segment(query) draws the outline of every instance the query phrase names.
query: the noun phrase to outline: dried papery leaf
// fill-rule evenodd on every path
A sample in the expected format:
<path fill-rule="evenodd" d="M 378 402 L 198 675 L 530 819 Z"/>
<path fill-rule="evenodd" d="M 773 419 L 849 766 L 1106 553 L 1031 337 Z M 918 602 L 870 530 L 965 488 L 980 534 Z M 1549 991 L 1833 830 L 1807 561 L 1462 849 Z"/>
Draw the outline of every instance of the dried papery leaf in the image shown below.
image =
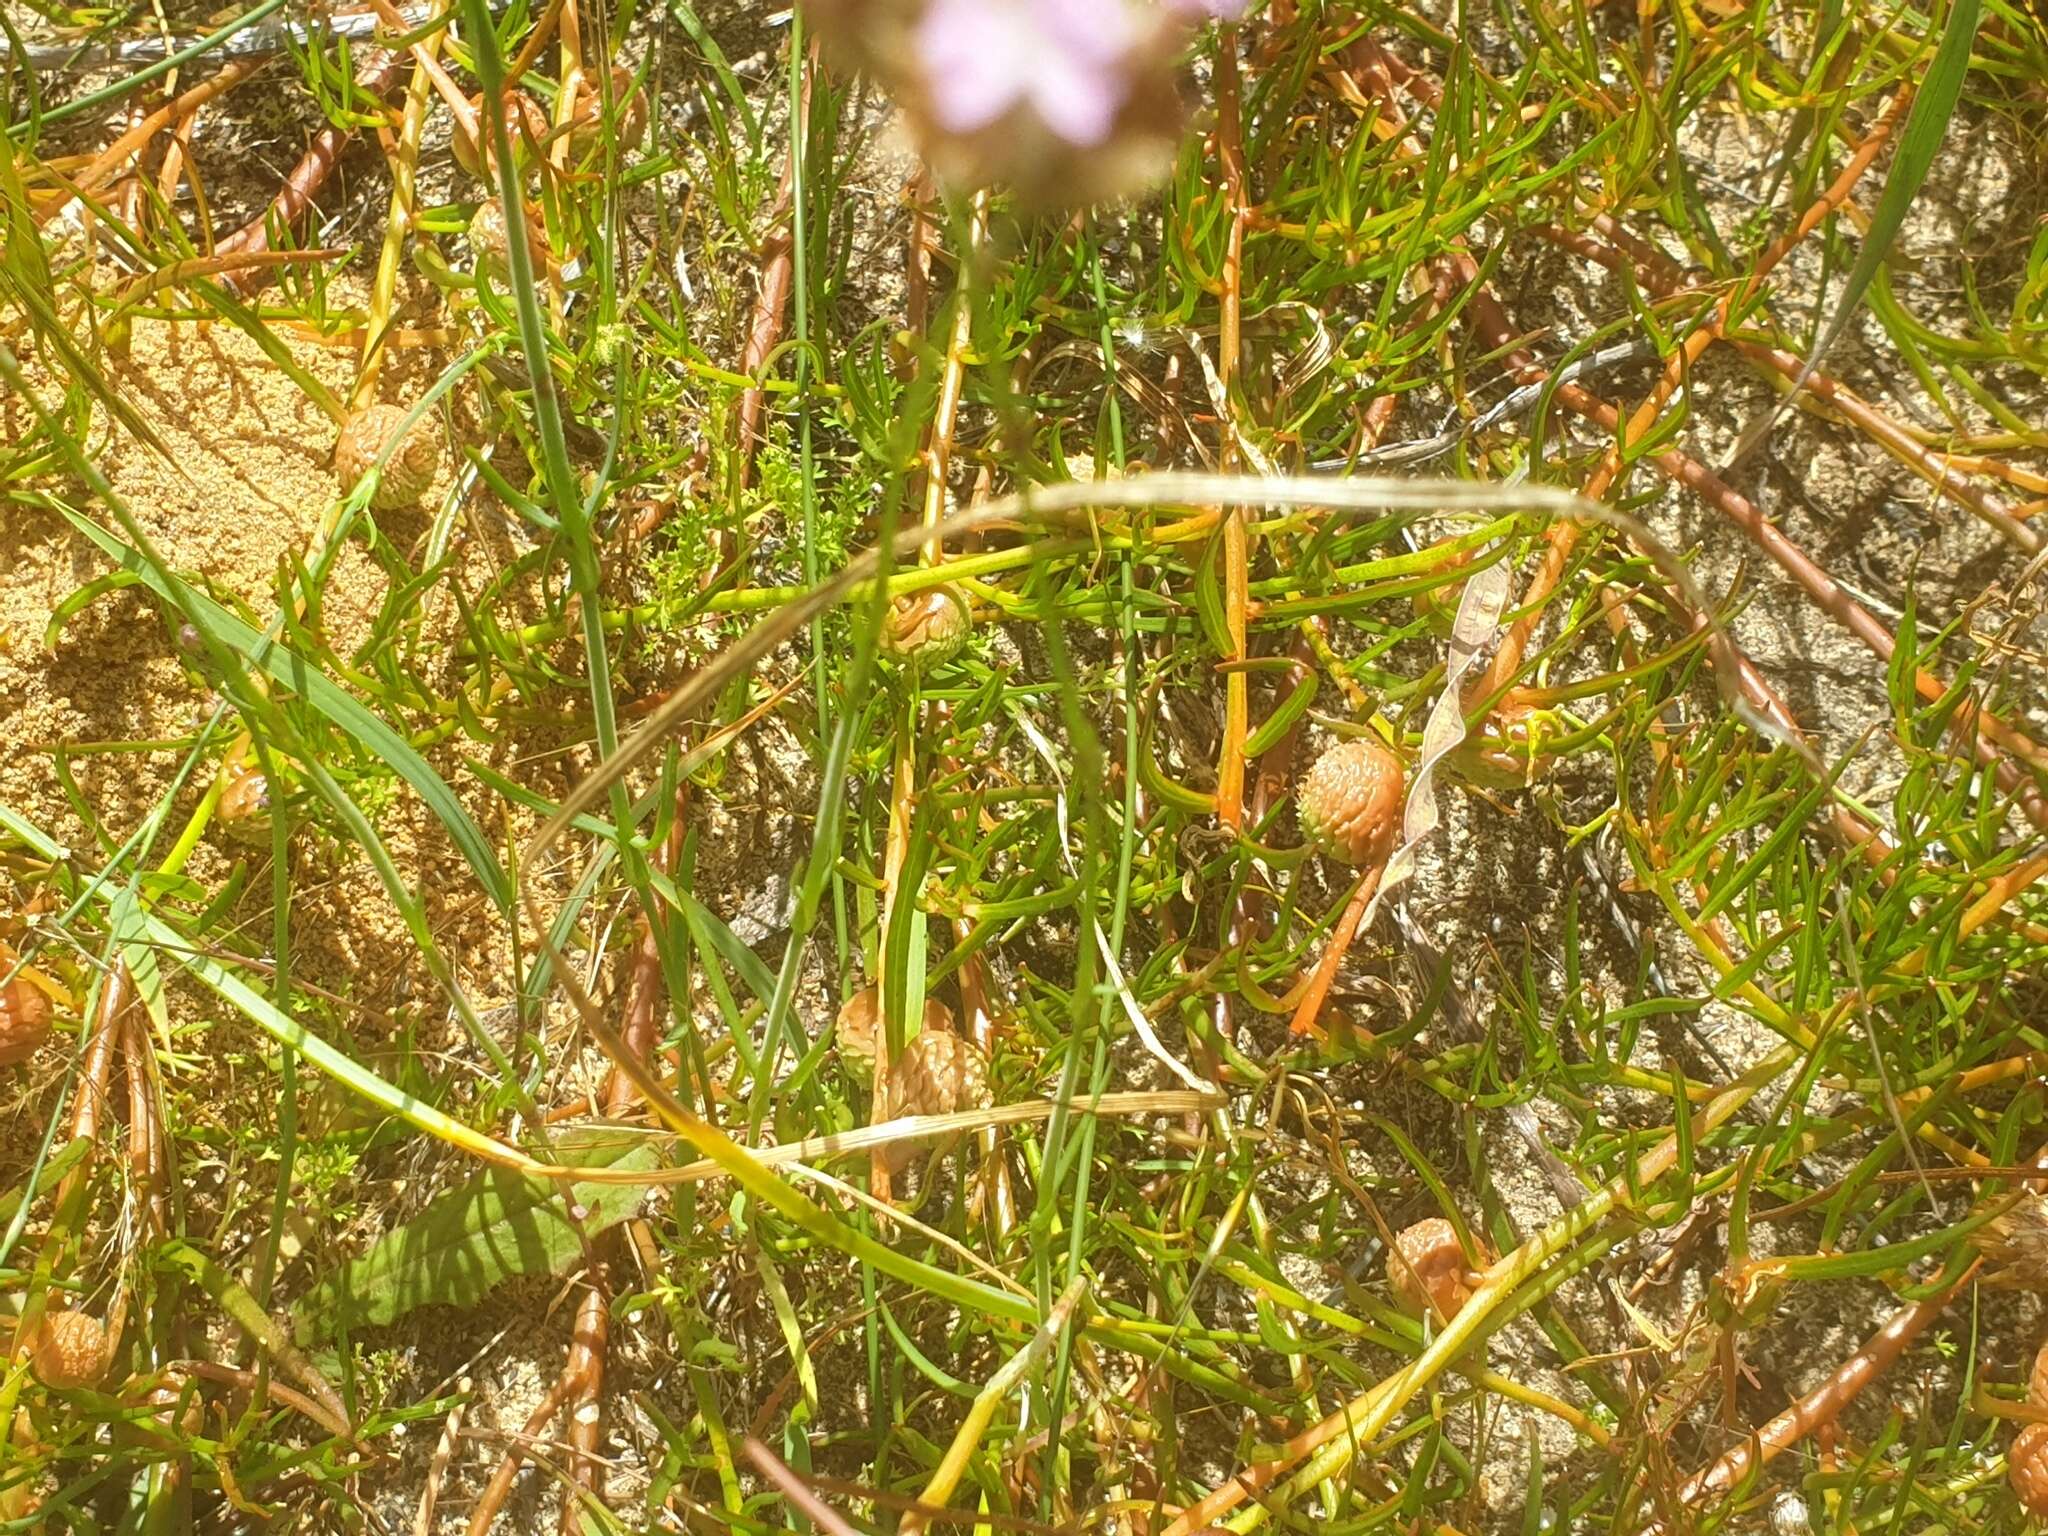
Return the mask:
<path fill-rule="evenodd" d="M 216 814 L 224 829 L 232 838 L 249 843 L 267 843 L 270 836 L 271 793 L 267 777 L 252 758 L 235 758 L 224 766 L 221 775 L 221 791 Z"/>
<path fill-rule="evenodd" d="M 1434 778 L 1436 766 L 1466 739 L 1460 689 L 1465 678 L 1495 634 L 1509 594 L 1509 574 L 1503 562 L 1482 567 L 1466 581 L 1450 641 L 1443 684 L 1425 727 L 1422 748 L 1403 814 L 1401 844 L 1388 859 L 1384 873 L 1359 926 L 1361 932 L 1369 927 L 1381 902 L 1413 873 L 1418 848 L 1440 823 Z"/>
<path fill-rule="evenodd" d="M 505 100 L 503 108 L 506 133 L 512 146 L 515 163 L 527 168 L 534 162 L 550 128 L 546 112 L 533 97 L 522 91 L 514 91 Z M 492 179 L 496 172 L 485 167 L 476 140 L 457 122 L 451 137 L 451 148 L 458 163 L 466 173 L 484 179 Z M 476 96 L 470 103 L 479 131 L 489 137 L 482 96 Z"/>
<path fill-rule="evenodd" d="M 108 1334 L 102 1323 L 90 1313 L 72 1310 L 58 1310 L 45 1314 L 37 1334 L 32 1363 L 35 1375 L 50 1387 L 68 1390 L 88 1388 L 98 1385 L 108 1366 Z"/>
<path fill-rule="evenodd" d="M 25 970 L 16 973 L 0 989 L 0 1068 L 28 1060 L 49 1036 L 50 1004 L 45 994 Z M 0 955 L 0 973 L 11 967 L 11 960 Z"/>
<path fill-rule="evenodd" d="M 843 1064 L 864 1086 L 872 1083 L 881 1025 L 879 989 L 872 984 L 859 990 L 842 1005 L 835 1022 L 835 1038 Z M 927 997 L 924 1007 L 922 1029 L 928 1032 L 952 1032 L 956 1024 L 950 1008 L 936 998 Z"/>
<path fill-rule="evenodd" d="M 835 1039 L 843 1065 L 864 1084 L 872 1082 L 880 1023 L 879 989 L 871 985 L 856 991 L 842 1006 L 835 1021 Z"/>
<path fill-rule="evenodd" d="M 648 107 L 646 92 L 634 85 L 634 70 L 621 65 L 611 69 L 611 88 L 615 111 L 613 126 L 619 152 L 623 154 L 637 147 L 647 127 Z M 603 95 L 592 80 L 579 91 L 568 128 L 568 144 L 572 162 L 579 162 L 599 150 L 603 141 Z"/>
<path fill-rule="evenodd" d="M 511 233 L 502 203 L 494 197 L 480 204 L 470 220 L 467 230 L 475 269 L 502 283 L 509 281 Z M 545 271 L 547 250 L 543 233 L 531 217 L 523 212 L 520 221 L 525 233 L 532 268 L 536 273 Z"/>

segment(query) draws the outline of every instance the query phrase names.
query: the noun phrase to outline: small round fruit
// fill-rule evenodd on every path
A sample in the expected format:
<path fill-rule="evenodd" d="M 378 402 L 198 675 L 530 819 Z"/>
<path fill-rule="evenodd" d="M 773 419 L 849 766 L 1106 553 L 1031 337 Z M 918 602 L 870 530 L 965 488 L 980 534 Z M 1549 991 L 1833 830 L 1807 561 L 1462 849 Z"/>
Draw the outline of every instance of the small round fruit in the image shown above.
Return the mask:
<path fill-rule="evenodd" d="M 511 236 L 503 206 L 499 199 L 489 199 L 479 205 L 467 228 L 475 270 L 486 273 L 501 284 L 509 280 Z M 540 274 L 546 268 L 546 247 L 542 236 L 531 219 L 522 215 L 521 222 L 525 230 L 531 270 Z"/>
<path fill-rule="evenodd" d="M 505 99 L 503 107 L 505 129 L 513 148 L 514 160 L 523 170 L 538 159 L 550 128 L 546 112 L 532 96 L 522 91 L 515 91 Z M 458 163 L 470 176 L 495 176 L 495 160 L 486 171 L 476 140 L 457 122 L 451 137 L 451 148 Z M 480 95 L 471 99 L 470 106 L 479 132 L 489 136 L 483 99 Z"/>
<path fill-rule="evenodd" d="M 961 649 L 971 629 L 971 612 L 964 594 L 950 585 L 942 585 L 898 597 L 890 606 L 878 641 L 884 653 L 902 659 L 914 658 L 927 663 L 946 660 Z"/>
<path fill-rule="evenodd" d="M 1992 1267 L 1982 1282 L 1992 1287 L 2048 1291 L 2048 1197 L 2032 1190 L 2021 1191 L 2010 1206 L 1972 1234 L 1972 1242 Z"/>
<path fill-rule="evenodd" d="M 25 972 L 17 972 L 0 989 L 0 1068 L 28 1060 L 49 1036 L 50 1004 L 45 994 Z M 0 972 L 9 969 L 11 961 L 0 958 Z"/>
<path fill-rule="evenodd" d="M 224 766 L 221 775 L 221 792 L 215 813 L 228 835 L 243 842 L 267 842 L 270 834 L 271 795 L 267 778 L 252 758 L 238 758 Z"/>
<path fill-rule="evenodd" d="M 1402 809 L 1405 774 L 1400 757 L 1371 736 L 1338 743 L 1323 754 L 1303 778 L 1296 799 L 1301 830 L 1329 856 L 1359 867 L 1382 863 L 1391 852 Z"/>
<path fill-rule="evenodd" d="M 440 468 L 441 452 L 430 419 L 424 418 L 408 432 L 389 458 L 369 505 L 382 510 L 415 504 L 431 489 Z M 409 412 L 402 406 L 374 403 L 353 414 L 342 430 L 334 454 L 335 471 L 345 494 L 354 489 L 388 442 L 398 434 Z"/>
<path fill-rule="evenodd" d="M 634 85 L 634 70 L 624 66 L 614 66 L 611 71 L 611 89 L 615 112 L 613 127 L 618 150 L 622 155 L 637 147 L 645 132 L 648 115 L 646 93 Z M 586 82 L 578 94 L 568 129 L 568 142 L 571 161 L 580 161 L 600 148 L 603 141 L 603 96 L 593 82 Z"/>
<path fill-rule="evenodd" d="M 926 1029 L 907 1043 L 903 1055 L 892 1066 L 889 1082 L 889 1109 L 892 1116 L 936 1115 L 986 1107 L 993 1102 L 986 1059 L 976 1045 L 946 1030 Z M 882 1148 L 884 1159 L 891 1172 L 900 1172 L 916 1158 L 916 1145 L 908 1141 L 897 1141 Z"/>
<path fill-rule="evenodd" d="M 2048 1344 L 2044 1344 L 2037 1352 L 2030 1373 L 2027 1399 L 2030 1404 L 2039 1408 L 2048 1409 Z"/>
<path fill-rule="evenodd" d="M 872 1086 L 881 1023 L 878 988 L 870 984 L 858 991 L 841 1006 L 835 1025 L 835 1035 L 843 1066 L 863 1086 Z M 923 1013 L 923 1031 L 951 1033 L 955 1025 L 951 1010 L 937 998 L 927 997 Z"/>
<path fill-rule="evenodd" d="M 835 1038 L 843 1067 L 864 1086 L 872 1085 L 879 1029 L 879 993 L 875 986 L 870 985 L 859 990 L 842 1004 L 835 1021 Z"/>
<path fill-rule="evenodd" d="M 88 1388 L 97 1385 L 107 1369 L 108 1340 L 104 1326 L 93 1315 L 81 1311 L 61 1310 L 46 1313 L 38 1333 L 32 1361 L 35 1374 L 48 1386 L 63 1389 Z"/>
<path fill-rule="evenodd" d="M 1403 1229 L 1394 1239 L 1399 1258 L 1390 1255 L 1387 1268 L 1390 1287 L 1402 1308 L 1419 1316 L 1429 1311 L 1431 1302 L 1444 1321 L 1453 1317 L 1473 1294 L 1467 1263 L 1454 1226 L 1444 1218 L 1428 1218 Z"/>
<path fill-rule="evenodd" d="M 2048 1423 L 2028 1423 L 2017 1434 L 2008 1453 L 2008 1471 L 2012 1488 L 2022 1506 L 2036 1518 L 2048 1518 Z"/>

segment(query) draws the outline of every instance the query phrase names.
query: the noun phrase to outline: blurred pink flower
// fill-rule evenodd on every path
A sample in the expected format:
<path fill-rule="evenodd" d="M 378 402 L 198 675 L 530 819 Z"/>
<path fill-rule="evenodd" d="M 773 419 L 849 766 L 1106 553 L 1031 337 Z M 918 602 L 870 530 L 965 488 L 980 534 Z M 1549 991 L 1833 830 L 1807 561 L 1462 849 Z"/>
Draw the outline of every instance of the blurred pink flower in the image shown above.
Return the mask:
<path fill-rule="evenodd" d="M 951 133 L 971 133 L 991 125 L 1018 105 L 1027 103 L 1049 130 L 1070 144 L 1093 148 L 1106 140 L 1130 91 L 1130 56 L 1144 36 L 1143 24 L 1125 0 L 931 0 L 916 28 L 915 41 L 930 106 L 938 126 Z M 1206 8 L 1216 0 L 1195 0 Z"/>

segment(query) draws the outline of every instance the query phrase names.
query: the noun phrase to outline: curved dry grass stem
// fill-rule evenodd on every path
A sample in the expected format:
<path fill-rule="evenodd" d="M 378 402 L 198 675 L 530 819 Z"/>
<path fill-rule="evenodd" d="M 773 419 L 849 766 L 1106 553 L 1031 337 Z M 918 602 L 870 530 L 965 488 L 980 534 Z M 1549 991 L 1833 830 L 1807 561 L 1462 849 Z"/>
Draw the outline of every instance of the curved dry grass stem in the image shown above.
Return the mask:
<path fill-rule="evenodd" d="M 357 380 L 346 402 L 350 411 L 359 411 L 374 400 L 405 244 L 414 217 L 414 184 L 432 83 L 425 69 L 438 53 L 444 34 L 436 29 L 415 50 L 417 62 L 407 90 L 396 146 L 388 159 L 392 183 L 385 233 L 374 277 Z"/>
<path fill-rule="evenodd" d="M 79 198 L 94 195 L 167 124 L 189 115 L 258 72 L 264 60 L 231 58 L 217 73 L 136 122 L 87 165 L 54 200 L 36 210 L 37 224 L 46 224 Z"/>
<path fill-rule="evenodd" d="M 1164 471 L 1134 479 L 1056 483 L 1010 494 L 975 509 L 950 514 L 936 528 L 942 541 L 984 531 L 1036 526 L 1081 532 L 1101 527 L 1093 511 L 1147 512 L 1209 506 L 1317 513 L 1326 521 L 1390 512 L 1486 514 L 1489 518 L 1516 511 L 1607 526 L 1626 536 L 1704 619 L 1724 701 L 1751 728 L 1813 763 L 1810 748 L 1741 699 L 1733 679 L 1740 661 L 1731 639 L 1687 565 L 1641 521 L 1561 488 L 1525 483 L 1512 486 L 1422 478 L 1299 475 L 1264 477 Z M 736 676 L 751 669 L 822 611 L 854 596 L 879 571 L 879 551 L 870 549 L 801 598 L 777 607 L 667 698 L 595 771 L 580 781 L 528 843 L 524 864 L 539 868 L 575 817 L 598 805 L 618 778 L 646 760 L 689 713 Z M 1161 539 L 1196 537 L 1214 518 L 1197 517 L 1156 531 Z M 926 539 L 926 530 L 914 527 L 896 535 L 896 555 L 910 555 Z M 539 912 L 530 886 L 525 895 L 531 916 Z M 687 768 L 701 760 L 689 753 Z"/>

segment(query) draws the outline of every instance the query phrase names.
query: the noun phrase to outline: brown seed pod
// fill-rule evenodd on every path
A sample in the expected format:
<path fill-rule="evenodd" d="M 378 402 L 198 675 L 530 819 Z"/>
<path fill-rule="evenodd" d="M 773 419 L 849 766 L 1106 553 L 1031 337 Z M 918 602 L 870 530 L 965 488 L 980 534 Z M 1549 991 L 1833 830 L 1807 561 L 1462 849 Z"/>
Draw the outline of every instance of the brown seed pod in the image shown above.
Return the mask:
<path fill-rule="evenodd" d="M 270 833 L 271 796 L 268 780 L 253 758 L 237 757 L 225 765 L 221 772 L 221 791 L 215 814 L 229 836 L 244 842 L 268 842 Z"/>
<path fill-rule="evenodd" d="M 0 989 L 0 1068 L 28 1060 L 48 1037 L 51 1008 L 47 996 L 24 970 L 13 975 Z M 11 967 L 11 959 L 0 955 L 0 973 Z"/>
<path fill-rule="evenodd" d="M 1983 1284 L 1998 1288 L 2048 1290 L 2048 1196 L 2029 1190 L 2021 1190 L 2011 1204 L 1975 1231 L 1971 1240 L 1991 1267 L 1981 1280 Z"/>
<path fill-rule="evenodd" d="M 369 504 L 378 511 L 415 504 L 430 490 L 440 469 L 441 449 L 430 418 L 424 418 L 403 438 L 387 463 Z M 399 432 L 409 412 L 402 406 L 374 403 L 353 414 L 342 429 L 334 454 L 335 473 L 345 494 L 357 485 L 384 447 Z"/>
<path fill-rule="evenodd" d="M 33 1354 L 33 1371 L 47 1385 L 64 1390 L 96 1386 L 107 1369 L 108 1340 L 106 1330 L 98 1319 L 83 1311 L 61 1310 L 47 1313 L 41 1324 Z"/>
<path fill-rule="evenodd" d="M 515 163 L 524 170 L 536 163 L 551 127 L 546 112 L 532 96 L 522 91 L 515 91 L 505 99 L 503 107 L 505 128 L 513 149 Z M 495 177 L 495 160 L 491 161 L 488 169 L 483 167 L 477 142 L 458 121 L 451 136 L 451 148 L 458 163 L 467 174 L 481 178 Z M 471 98 L 470 106 L 479 131 L 489 137 L 482 95 Z"/>
<path fill-rule="evenodd" d="M 620 64 L 611 69 L 611 89 L 616 113 L 613 126 L 620 155 L 637 147 L 647 129 L 648 103 L 645 91 L 634 86 L 634 70 Z M 579 91 L 568 127 L 568 143 L 571 162 L 579 162 L 600 149 L 603 141 L 603 96 L 594 81 L 586 81 Z"/>
<path fill-rule="evenodd" d="M 901 659 L 915 658 L 930 664 L 948 659 L 964 645 L 972 626 L 971 612 L 964 594 L 948 583 L 904 595 L 892 602 L 878 640 L 883 653 Z"/>
<path fill-rule="evenodd" d="M 467 228 L 475 270 L 487 274 L 500 283 L 508 281 L 510 270 L 510 232 L 501 200 L 493 198 L 480 203 Z M 521 221 L 525 231 L 531 267 L 536 274 L 545 273 L 547 250 L 543 233 L 531 216 L 523 211 Z"/>
<path fill-rule="evenodd" d="M 986 1107 L 993 1102 L 986 1059 L 976 1045 L 945 1030 L 926 1030 L 909 1041 L 902 1056 L 892 1066 L 889 1082 L 889 1108 L 892 1116 L 935 1115 Z M 918 1154 L 914 1142 L 900 1141 L 886 1145 L 881 1152 L 891 1172 L 899 1172 L 908 1167 Z"/>
<path fill-rule="evenodd" d="M 2037 1352 L 2031 1369 L 2028 1387 L 2028 1402 L 2035 1407 L 2048 1409 L 2048 1344 L 2044 1344 Z"/>
<path fill-rule="evenodd" d="M 852 1076 L 865 1086 L 872 1085 L 881 1022 L 878 987 L 870 985 L 857 992 L 842 1005 L 835 1024 L 835 1035 L 842 1062 Z M 950 1033 L 954 1027 L 953 1015 L 945 1003 L 928 996 L 923 1010 L 923 1031 Z"/>
<path fill-rule="evenodd" d="M 1428 1218 L 1403 1229 L 1394 1239 L 1399 1258 L 1390 1254 L 1387 1267 L 1390 1287 L 1402 1308 L 1419 1316 L 1427 1312 L 1432 1301 L 1445 1321 L 1455 1315 L 1472 1295 L 1473 1280 L 1455 1228 L 1444 1218 Z M 1491 1257 L 1482 1250 L 1478 1256 L 1483 1263 Z"/>
<path fill-rule="evenodd" d="M 2048 1518 L 2048 1423 L 2027 1423 L 2015 1437 L 2008 1453 L 2008 1469 L 2011 1486 L 2021 1505 L 2036 1518 Z"/>
<path fill-rule="evenodd" d="M 1302 779 L 1297 794 L 1298 817 L 1303 832 L 1329 855 L 1354 866 L 1382 864 L 1391 851 L 1402 808 L 1405 774 L 1401 759 L 1375 738 L 1365 737 L 1339 743 L 1324 753 Z"/>

